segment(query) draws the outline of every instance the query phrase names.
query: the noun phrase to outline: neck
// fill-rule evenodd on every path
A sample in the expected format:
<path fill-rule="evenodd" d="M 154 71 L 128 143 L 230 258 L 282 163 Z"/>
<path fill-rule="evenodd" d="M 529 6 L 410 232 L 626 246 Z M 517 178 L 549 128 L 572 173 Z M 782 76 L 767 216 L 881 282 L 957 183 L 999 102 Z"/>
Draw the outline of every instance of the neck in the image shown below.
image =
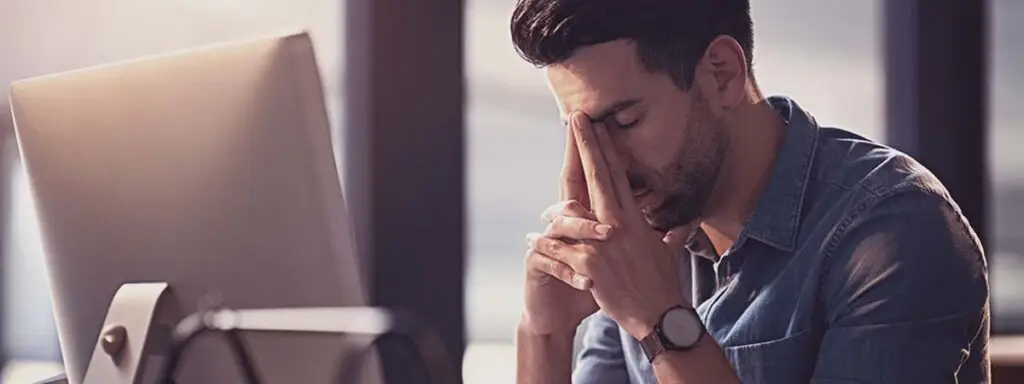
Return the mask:
<path fill-rule="evenodd" d="M 701 227 L 705 232 L 719 254 L 723 254 L 735 244 L 746 222 L 753 213 L 759 199 L 770 179 L 771 173 L 784 136 L 785 126 L 784 121 L 766 100 L 758 95 L 752 102 L 734 111 L 726 121 L 730 130 L 730 142 L 713 195 L 701 223 Z"/>

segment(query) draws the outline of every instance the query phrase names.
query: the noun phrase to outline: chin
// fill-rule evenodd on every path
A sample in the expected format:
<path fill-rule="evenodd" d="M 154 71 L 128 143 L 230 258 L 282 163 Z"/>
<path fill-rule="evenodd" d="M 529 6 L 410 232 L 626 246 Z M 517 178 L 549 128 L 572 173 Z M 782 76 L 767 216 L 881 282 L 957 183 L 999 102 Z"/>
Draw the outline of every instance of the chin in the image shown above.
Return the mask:
<path fill-rule="evenodd" d="M 685 208 L 673 205 L 667 205 L 656 210 L 645 216 L 645 219 L 650 227 L 659 232 L 665 233 L 672 229 L 692 223 L 699 219 L 699 210 Z"/>
<path fill-rule="evenodd" d="M 672 229 L 684 224 L 677 220 L 672 220 L 668 218 L 664 217 L 660 217 L 659 213 L 654 213 L 656 214 L 646 216 L 645 218 L 649 226 L 656 231 L 662 233 L 666 233 Z"/>

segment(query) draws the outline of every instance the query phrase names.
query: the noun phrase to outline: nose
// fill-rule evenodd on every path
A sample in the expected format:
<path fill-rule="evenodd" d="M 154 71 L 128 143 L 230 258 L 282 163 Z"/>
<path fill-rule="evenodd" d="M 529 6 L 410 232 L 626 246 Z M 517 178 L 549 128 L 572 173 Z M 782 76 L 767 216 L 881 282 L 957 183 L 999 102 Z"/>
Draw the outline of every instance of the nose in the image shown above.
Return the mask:
<path fill-rule="evenodd" d="M 614 144 L 614 148 L 623 168 L 627 170 L 631 169 L 632 164 L 634 160 L 632 153 L 621 138 L 612 136 L 612 143 Z"/>

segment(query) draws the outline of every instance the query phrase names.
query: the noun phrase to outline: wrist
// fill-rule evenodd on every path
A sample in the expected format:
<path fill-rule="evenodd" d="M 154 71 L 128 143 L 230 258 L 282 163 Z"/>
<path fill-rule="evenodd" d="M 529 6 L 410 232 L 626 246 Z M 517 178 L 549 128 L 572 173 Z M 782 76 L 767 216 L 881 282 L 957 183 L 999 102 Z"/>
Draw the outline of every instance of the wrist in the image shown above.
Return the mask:
<path fill-rule="evenodd" d="M 529 322 L 524 319 L 517 327 L 516 334 L 516 382 L 526 384 L 556 384 L 567 383 L 571 381 L 573 353 L 575 331 L 568 331 L 548 332 L 544 329 L 531 326 Z"/>
<path fill-rule="evenodd" d="M 517 349 L 523 349 L 536 351 L 540 350 L 547 351 L 546 353 L 560 354 L 559 350 L 570 354 L 574 347 L 575 339 L 575 331 L 541 332 L 525 323 L 521 322 L 517 328 L 515 337 Z"/>
<path fill-rule="evenodd" d="M 628 327 L 623 327 L 635 340 L 640 340 L 651 334 L 659 324 L 666 312 L 673 308 L 680 306 L 687 308 L 693 307 L 683 299 L 676 300 L 668 300 L 659 305 L 653 306 L 639 317 L 636 319 L 635 323 Z"/>
<path fill-rule="evenodd" d="M 576 331 L 578 327 L 569 327 L 562 329 L 553 329 L 549 327 L 543 328 L 537 327 L 530 321 L 528 317 L 524 315 L 517 326 L 516 332 L 518 337 L 541 338 L 556 340 L 574 340 Z"/>

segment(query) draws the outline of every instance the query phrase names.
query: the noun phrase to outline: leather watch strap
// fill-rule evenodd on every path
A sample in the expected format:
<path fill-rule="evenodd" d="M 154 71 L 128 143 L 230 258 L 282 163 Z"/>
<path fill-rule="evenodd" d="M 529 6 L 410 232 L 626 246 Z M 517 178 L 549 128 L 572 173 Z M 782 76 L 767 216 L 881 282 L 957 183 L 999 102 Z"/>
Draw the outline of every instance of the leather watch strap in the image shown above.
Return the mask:
<path fill-rule="evenodd" d="M 649 362 L 653 362 L 656 357 L 667 350 L 660 336 L 661 333 L 657 325 L 656 328 L 646 336 L 639 341 L 641 347 Z"/>

